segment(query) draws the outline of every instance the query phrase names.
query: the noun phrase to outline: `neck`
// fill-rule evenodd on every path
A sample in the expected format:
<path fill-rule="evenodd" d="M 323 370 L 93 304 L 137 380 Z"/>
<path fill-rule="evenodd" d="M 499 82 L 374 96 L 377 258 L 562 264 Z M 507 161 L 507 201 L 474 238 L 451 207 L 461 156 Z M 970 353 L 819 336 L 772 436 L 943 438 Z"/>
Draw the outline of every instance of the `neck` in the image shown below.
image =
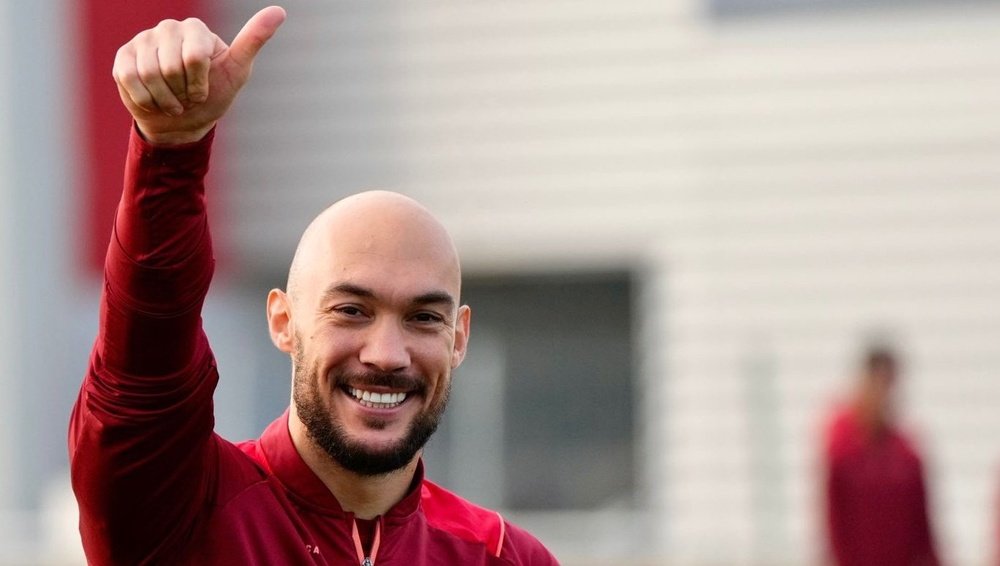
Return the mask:
<path fill-rule="evenodd" d="M 875 437 L 880 437 L 890 428 L 890 419 L 887 408 L 870 397 L 862 394 L 858 398 L 855 403 L 855 408 L 861 424 L 869 435 Z"/>
<path fill-rule="evenodd" d="M 288 422 L 290 435 L 296 449 L 306 464 L 320 479 L 337 499 L 343 509 L 362 519 L 373 519 L 384 514 L 393 506 L 405 497 L 416 472 L 419 455 L 401 468 L 387 474 L 375 476 L 362 475 L 343 468 L 309 438 L 305 427 L 294 413 L 294 406 Z"/>

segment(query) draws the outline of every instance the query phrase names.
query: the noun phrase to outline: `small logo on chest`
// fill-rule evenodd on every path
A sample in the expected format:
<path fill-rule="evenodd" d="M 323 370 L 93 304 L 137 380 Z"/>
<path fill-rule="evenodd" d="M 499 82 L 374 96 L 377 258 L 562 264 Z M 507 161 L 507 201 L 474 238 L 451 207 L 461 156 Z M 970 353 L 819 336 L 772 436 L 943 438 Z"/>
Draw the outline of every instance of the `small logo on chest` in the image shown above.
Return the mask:
<path fill-rule="evenodd" d="M 317 545 L 306 544 L 305 548 L 308 554 L 315 555 L 320 555 L 320 551 Z"/>

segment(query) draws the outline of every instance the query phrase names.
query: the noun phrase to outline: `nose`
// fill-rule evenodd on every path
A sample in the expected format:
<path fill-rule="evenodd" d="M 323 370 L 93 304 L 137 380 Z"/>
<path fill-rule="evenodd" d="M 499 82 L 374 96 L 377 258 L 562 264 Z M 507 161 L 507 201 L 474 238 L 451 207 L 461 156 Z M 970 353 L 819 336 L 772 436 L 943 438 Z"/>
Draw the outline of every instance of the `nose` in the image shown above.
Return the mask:
<path fill-rule="evenodd" d="M 369 327 L 369 331 L 359 355 L 361 362 L 367 366 L 371 366 L 385 372 L 392 372 L 407 368 L 410 364 L 410 354 L 404 329 L 395 320 L 384 318 Z"/>

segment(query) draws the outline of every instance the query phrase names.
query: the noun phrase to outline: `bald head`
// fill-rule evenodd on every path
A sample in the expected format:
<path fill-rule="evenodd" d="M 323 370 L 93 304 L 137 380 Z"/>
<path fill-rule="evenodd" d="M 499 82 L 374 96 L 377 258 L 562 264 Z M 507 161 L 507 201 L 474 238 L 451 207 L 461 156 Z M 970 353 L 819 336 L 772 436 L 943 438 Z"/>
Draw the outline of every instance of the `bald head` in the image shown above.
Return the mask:
<path fill-rule="evenodd" d="M 296 250 L 289 272 L 287 290 L 293 301 L 297 301 L 309 283 L 322 283 L 316 279 L 363 277 L 370 278 L 431 276 L 458 298 L 461 278 L 458 255 L 452 239 L 442 224 L 424 207 L 413 199 L 398 193 L 378 190 L 359 193 L 340 200 L 319 214 L 305 230 Z"/>

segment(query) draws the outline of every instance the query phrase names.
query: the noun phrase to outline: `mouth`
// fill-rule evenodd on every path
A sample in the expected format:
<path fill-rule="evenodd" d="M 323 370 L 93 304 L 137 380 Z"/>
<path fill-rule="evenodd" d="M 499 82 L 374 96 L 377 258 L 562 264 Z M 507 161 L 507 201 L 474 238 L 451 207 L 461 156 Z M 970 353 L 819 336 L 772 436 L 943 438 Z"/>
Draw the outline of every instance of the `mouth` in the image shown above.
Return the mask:
<path fill-rule="evenodd" d="M 409 396 L 407 392 L 378 392 L 349 386 L 345 386 L 343 389 L 348 396 L 352 397 L 360 404 L 365 407 L 375 409 L 392 409 L 401 406 Z"/>

